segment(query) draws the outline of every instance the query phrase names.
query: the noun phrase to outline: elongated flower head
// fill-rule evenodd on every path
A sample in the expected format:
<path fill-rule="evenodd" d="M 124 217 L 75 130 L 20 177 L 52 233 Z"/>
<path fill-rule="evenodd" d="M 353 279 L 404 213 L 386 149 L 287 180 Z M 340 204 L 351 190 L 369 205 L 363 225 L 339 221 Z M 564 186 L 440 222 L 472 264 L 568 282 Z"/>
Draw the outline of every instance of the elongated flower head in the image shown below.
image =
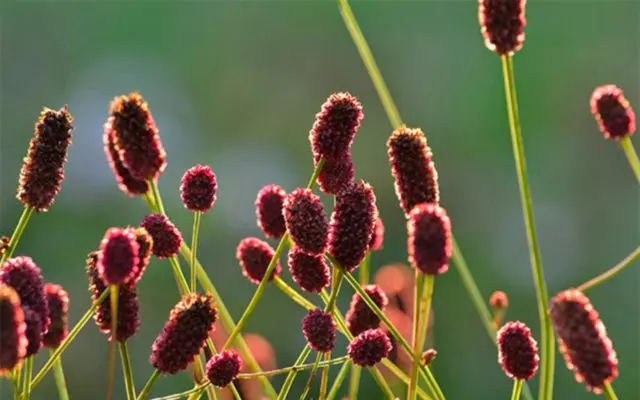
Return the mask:
<path fill-rule="evenodd" d="M 624 137 L 633 135 L 636 129 L 635 114 L 629 102 L 625 97 L 623 91 L 618 87 L 614 85 L 604 85 L 596 88 L 593 93 L 590 101 L 591 111 L 598 123 L 600 129 L 606 139 L 611 139 L 618 140 Z"/>
<path fill-rule="evenodd" d="M 69 298 L 68 294 L 60 285 L 47 283 L 44 288 L 49 310 L 50 324 L 49 329 L 43 337 L 42 342 L 45 347 L 53 348 L 57 348 L 68 335 L 68 316 Z"/>
<path fill-rule="evenodd" d="M 209 166 L 204 166 L 198 164 L 187 170 L 184 174 L 181 181 L 180 191 L 182 203 L 188 210 L 193 211 L 207 212 L 212 208 L 216 200 L 217 188 L 217 180 L 215 175 Z"/>
<path fill-rule="evenodd" d="M 313 293 L 318 293 L 328 286 L 330 282 L 330 270 L 322 255 L 314 256 L 308 255 L 301 251 L 296 247 L 289 250 L 288 259 L 288 264 L 293 280 L 305 291 Z"/>
<path fill-rule="evenodd" d="M 106 157 L 120 190 L 131 197 L 149 192 L 150 187 L 147 181 L 133 177 L 130 172 L 123 164 L 119 157 L 118 151 L 115 146 L 115 136 L 111 125 L 109 122 L 104 125 L 103 140 L 103 145 Z"/>
<path fill-rule="evenodd" d="M 356 98 L 347 92 L 333 93 L 322 106 L 321 111 L 317 114 L 313 127 L 309 133 L 309 137 L 314 155 L 319 158 L 321 157 L 330 159 L 334 159 L 342 156 L 349 151 L 351 145 L 363 118 L 362 106 Z"/>
<path fill-rule="evenodd" d="M 122 165 L 128 170 L 132 177 L 139 180 L 154 180 L 163 172 L 166 166 L 166 154 L 159 137 L 159 132 L 146 102 L 139 93 L 132 93 L 126 96 L 118 96 L 110 104 L 110 115 L 104 129 L 113 131 L 115 147 Z"/>
<path fill-rule="evenodd" d="M 479 0 L 479 9 L 478 13 L 481 32 L 484 38 L 486 47 L 490 50 L 495 52 L 499 55 L 511 55 L 521 49 L 525 38 L 524 27 L 526 26 L 525 11 L 526 0 Z"/>
<path fill-rule="evenodd" d="M 277 239 L 282 237 L 286 231 L 286 227 L 283 212 L 284 203 L 287 193 L 278 185 L 272 183 L 261 188 L 257 196 L 255 203 L 256 208 L 257 224 L 264 233 L 266 237 L 275 238 Z"/>
<path fill-rule="evenodd" d="M 160 259 L 172 257 L 178 254 L 183 240 L 180 232 L 176 227 L 166 216 L 159 214 L 151 214 L 144 218 L 140 225 L 142 227 L 150 234 L 153 240 L 153 254 Z"/>
<path fill-rule="evenodd" d="M 126 284 L 132 281 L 134 277 L 138 275 L 139 267 L 139 246 L 137 242 L 136 237 L 131 229 L 109 228 L 100 244 L 100 251 L 98 259 L 98 270 L 103 281 L 108 285 L 115 285 Z"/>
<path fill-rule="evenodd" d="M 329 251 L 346 271 L 351 272 L 358 266 L 365 256 L 369 246 L 377 217 L 376 199 L 371 186 L 362 181 L 346 187 L 337 194 L 335 204 L 330 223 L 329 246 Z"/>
<path fill-rule="evenodd" d="M 438 176 L 432 158 L 432 153 L 424 134 L 419 128 L 411 129 L 403 126 L 395 130 L 387 142 L 388 154 L 396 192 L 402 208 L 407 215 L 418 204 L 427 202 L 432 203 L 438 203 L 439 197 Z"/>
<path fill-rule="evenodd" d="M 422 353 L 421 358 L 421 363 L 426 366 L 428 366 L 434 361 L 437 356 L 437 352 L 435 349 L 431 348 Z"/>
<path fill-rule="evenodd" d="M 26 327 L 24 313 L 21 307 L 20 298 L 14 289 L 10 286 L 4 284 L 0 284 L 0 350 L 0 376 L 6 376 L 22 361 L 26 354 L 26 349 L 28 342 L 26 336 Z"/>
<path fill-rule="evenodd" d="M 601 393 L 604 385 L 614 380 L 618 375 L 618 360 L 611 341 L 607 334 L 606 329 L 588 298 L 581 291 L 570 289 L 557 294 L 551 301 L 549 312 L 559 345 L 559 349 L 564 356 L 567 367 L 574 372 L 577 381 L 585 384 L 587 390 L 597 393 Z"/>
<path fill-rule="evenodd" d="M 419 269 L 422 273 L 430 275 L 439 275 L 445 273 L 448 269 L 448 263 L 452 254 L 451 225 L 446 211 L 441 207 L 436 204 L 428 203 L 417 205 L 411 212 L 407 223 L 408 237 L 408 245 L 409 261 L 413 267 Z"/>
<path fill-rule="evenodd" d="M 369 244 L 369 251 L 377 251 L 381 249 L 383 245 L 384 239 L 384 225 L 382 220 L 379 216 L 376 219 L 373 232 Z"/>
<path fill-rule="evenodd" d="M 348 354 L 354 364 L 361 366 L 372 366 L 380 362 L 383 358 L 387 357 L 392 349 L 392 345 L 387 335 L 379 328 L 367 330 L 355 337 L 348 346 Z"/>
<path fill-rule="evenodd" d="M 174 374 L 187 368 L 200 351 L 213 328 L 217 315 L 211 295 L 204 296 L 196 294 L 188 294 L 172 309 L 169 319 L 156 339 L 153 344 L 150 359 L 150 363 L 160 372 L 166 374 Z"/>
<path fill-rule="evenodd" d="M 57 111 L 46 108 L 42 111 L 36 123 L 34 136 L 31 140 L 20 174 L 17 198 L 23 205 L 31 207 L 37 211 L 47 211 L 54 201 L 55 196 L 59 193 L 64 177 L 64 166 L 67 160 L 68 147 L 71 143 L 71 133 L 73 129 L 72 123 L 73 119 L 69 113 L 66 106 Z"/>
<path fill-rule="evenodd" d="M 374 329 L 380 327 L 380 319 L 369 307 L 358 293 L 354 293 L 351 302 L 350 307 L 345 317 L 348 328 L 353 335 L 356 336 L 368 329 Z M 373 301 L 383 312 L 388 304 L 388 299 L 386 295 L 378 285 L 371 284 L 364 287 L 365 291 Z"/>
<path fill-rule="evenodd" d="M 506 293 L 502 291 L 497 290 L 492 293 L 490 297 L 489 303 L 492 309 L 496 311 L 503 311 L 507 309 L 509 304 L 509 299 Z"/>
<path fill-rule="evenodd" d="M 231 383 L 236 378 L 240 371 L 242 364 L 241 358 L 237 352 L 228 350 L 214 356 L 207 362 L 206 369 L 206 375 L 210 382 L 215 386 L 220 387 L 224 387 Z"/>
<path fill-rule="evenodd" d="M 304 336 L 310 347 L 319 352 L 329 352 L 335 347 L 336 337 L 336 324 L 331 314 L 326 313 L 319 309 L 315 309 L 308 312 L 302 323 L 302 329 Z"/>
<path fill-rule="evenodd" d="M 269 244 L 255 237 L 249 237 L 241 240 L 236 250 L 236 257 L 241 266 L 243 275 L 256 284 L 260 284 L 274 255 L 274 250 Z M 281 267 L 278 259 L 276 265 L 268 280 L 271 281 L 276 275 L 280 275 Z"/>
<path fill-rule="evenodd" d="M 140 280 L 149 264 L 153 249 L 153 240 L 151 236 L 145 228 L 139 227 L 137 228 L 130 228 L 138 245 L 138 268 L 129 283 L 130 286 L 136 284 Z"/>
<path fill-rule="evenodd" d="M 317 180 L 320 190 L 326 194 L 332 195 L 337 193 L 345 187 L 353 183 L 355 175 L 355 168 L 351 153 L 348 152 L 343 155 L 335 158 L 325 158 L 323 166 L 318 176 Z M 314 159 L 314 166 L 316 166 L 320 158 L 317 155 Z"/>
<path fill-rule="evenodd" d="M 327 247 L 328 241 L 328 232 L 329 228 L 327 216 L 319 197 L 310 190 L 306 189 L 298 188 L 288 195 L 285 200 L 283 213 L 285 220 L 286 226 L 292 240 L 300 250 L 310 255 L 319 255 L 324 253 Z"/>
<path fill-rule="evenodd" d="M 10 241 L 10 237 L 8 236 L 0 236 L 0 258 L 3 256 L 8 249 Z"/>
<path fill-rule="evenodd" d="M 538 369 L 539 359 L 537 345 L 529 329 L 524 323 L 517 321 L 511 321 L 504 324 L 497 334 L 498 354 L 498 361 L 506 375 L 513 379 L 529 380 L 535 375 Z"/>

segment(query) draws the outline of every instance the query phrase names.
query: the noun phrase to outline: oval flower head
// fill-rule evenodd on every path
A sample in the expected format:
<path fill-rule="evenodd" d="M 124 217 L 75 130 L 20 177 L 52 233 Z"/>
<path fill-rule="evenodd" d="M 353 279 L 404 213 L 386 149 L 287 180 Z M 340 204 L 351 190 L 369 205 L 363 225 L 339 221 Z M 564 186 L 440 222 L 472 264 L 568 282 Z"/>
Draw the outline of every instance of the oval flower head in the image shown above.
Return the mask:
<path fill-rule="evenodd" d="M 217 181 L 215 175 L 209 166 L 204 166 L 198 164 L 187 170 L 184 174 L 181 181 L 180 191 L 182 203 L 188 210 L 193 211 L 207 212 L 212 208 L 216 200 L 217 188 Z"/>
<path fill-rule="evenodd" d="M 251 237 L 242 239 L 236 250 L 236 257 L 240 264 L 244 276 L 252 282 L 256 284 L 260 284 L 274 255 L 274 251 L 269 244 L 255 237 Z M 269 279 L 270 282 L 277 275 L 279 275 L 281 267 L 278 259 Z"/>
<path fill-rule="evenodd" d="M 69 298 L 68 294 L 59 284 L 46 283 L 44 287 L 49 309 L 50 323 L 49 329 L 43 337 L 42 342 L 45 347 L 53 348 L 57 348 L 68 335 L 68 316 Z"/>
<path fill-rule="evenodd" d="M 618 140 L 627 136 L 632 136 L 636 131 L 635 114 L 629 102 L 625 97 L 623 91 L 618 87 L 614 85 L 604 85 L 596 88 L 593 93 L 590 102 L 591 111 L 598 123 L 600 129 L 606 139 Z"/>
<path fill-rule="evenodd" d="M 452 254 L 451 228 L 450 221 L 445 210 L 436 204 L 429 203 L 425 203 L 417 206 L 411 211 L 407 225 L 408 233 L 408 246 L 409 260 L 411 264 L 425 274 L 432 275 L 439 275 L 445 273 L 448 269 L 448 263 Z"/>
<path fill-rule="evenodd" d="M 355 337 L 348 346 L 348 354 L 355 365 L 366 367 L 373 366 L 389 355 L 392 349 L 392 345 L 386 333 L 379 328 L 367 330 Z"/>
<path fill-rule="evenodd" d="M 321 110 L 317 115 L 313 126 L 309 134 L 309 138 L 312 146 L 312 150 L 316 158 L 336 159 L 341 157 L 350 150 L 351 145 L 358 130 L 363 117 L 362 107 L 358 100 L 348 92 L 333 93 L 322 106 Z"/>
<path fill-rule="evenodd" d="M 131 229 L 109 228 L 100 244 L 100 252 L 98 258 L 98 270 L 101 277 L 106 285 L 117 285 L 129 283 L 137 274 L 139 269 L 139 246 L 136 237 Z"/>
<path fill-rule="evenodd" d="M 146 216 L 140 224 L 151 236 L 153 240 L 153 246 L 152 251 L 155 256 L 160 259 L 173 257 L 179 253 L 183 240 L 181 233 L 173 223 L 165 216 L 161 214 L 152 214 Z"/>
<path fill-rule="evenodd" d="M 319 293 L 330 284 L 330 270 L 325 260 L 323 255 L 313 256 L 306 254 L 295 247 L 289 249 L 288 258 L 288 263 L 290 272 L 294 281 L 305 291 L 313 293 Z"/>
<path fill-rule="evenodd" d="M 285 200 L 283 213 L 287 229 L 292 240 L 299 249 L 309 255 L 320 255 L 324 253 L 328 244 L 328 235 L 329 227 L 327 217 L 323 206 L 319 197 L 309 189 L 298 188 L 288 195 Z"/>
<path fill-rule="evenodd" d="M 479 6 L 478 15 L 481 28 L 481 32 L 484 38 L 486 47 L 490 50 L 495 52 L 500 56 L 513 54 L 521 49 L 525 38 L 524 27 L 526 26 L 525 11 L 526 0 L 479 0 Z"/>
<path fill-rule="evenodd" d="M 517 321 L 509 321 L 497 332 L 498 356 L 498 361 L 506 375 L 512 379 L 529 380 L 535 375 L 538 369 L 539 360 L 537 344 L 533 338 L 529 329 L 524 323 Z"/>
<path fill-rule="evenodd" d="M 256 208 L 257 224 L 264 233 L 266 237 L 274 238 L 278 239 L 282 237 L 286 231 L 286 227 L 283 212 L 284 202 L 287 195 L 283 188 L 275 184 L 270 184 L 261 188 L 257 196 L 255 203 Z"/>
<path fill-rule="evenodd" d="M 319 352 L 329 352 L 335 347 L 336 337 L 336 324 L 331 314 L 325 312 L 319 309 L 315 309 L 308 312 L 308 313 L 304 318 L 302 324 L 302 330 L 305 338 L 310 347 Z"/>
<path fill-rule="evenodd" d="M 365 331 L 365 330 L 378 328 L 380 324 L 380 319 L 369 307 L 363 299 L 358 293 L 354 293 L 351 301 L 349 310 L 345 316 L 345 320 L 348 328 L 352 335 L 356 336 Z M 364 286 L 364 290 L 375 304 L 384 312 L 389 300 L 386 295 L 378 285 L 371 284 Z"/>
<path fill-rule="evenodd" d="M 20 298 L 14 289 L 8 285 L 0 284 L 0 350 L 0 377 L 9 375 L 16 366 L 19 366 L 26 354 L 26 349 L 28 342 L 25 334 L 26 330 L 24 315 L 20 302 Z"/>
<path fill-rule="evenodd" d="M 242 366 L 241 358 L 237 352 L 228 350 L 214 356 L 207 362 L 206 369 L 206 375 L 212 385 L 219 387 L 224 387 L 230 384 L 238 375 Z"/>
<path fill-rule="evenodd" d="M 104 124 L 103 143 L 104 150 L 107 160 L 116 180 L 119 189 L 123 192 L 131 197 L 138 195 L 146 194 L 150 188 L 148 182 L 142 179 L 138 179 L 133 177 L 130 172 L 123 164 L 119 157 L 118 151 L 115 146 L 115 135 L 111 124 L 111 120 Z"/>

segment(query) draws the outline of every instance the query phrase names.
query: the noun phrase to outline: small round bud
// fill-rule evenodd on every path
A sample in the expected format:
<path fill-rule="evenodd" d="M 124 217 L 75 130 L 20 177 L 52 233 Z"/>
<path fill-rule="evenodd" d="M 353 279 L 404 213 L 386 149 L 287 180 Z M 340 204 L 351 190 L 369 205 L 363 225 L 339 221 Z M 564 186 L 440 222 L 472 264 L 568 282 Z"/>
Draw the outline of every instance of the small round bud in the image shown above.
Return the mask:
<path fill-rule="evenodd" d="M 151 214 L 144 218 L 140 225 L 142 227 L 150 234 L 153 240 L 153 254 L 158 258 L 169 258 L 178 254 L 183 240 L 180 232 L 176 227 L 166 216 L 159 214 Z"/>
<path fill-rule="evenodd" d="M 330 270 L 322 255 L 316 256 L 307 255 L 296 247 L 289 250 L 288 259 L 288 264 L 293 280 L 305 291 L 313 293 L 318 293 L 328 286 L 330 282 Z"/>
<path fill-rule="evenodd" d="M 212 208 L 216 200 L 217 184 L 216 176 L 209 166 L 204 166 L 198 164 L 187 170 L 184 174 L 181 181 L 180 191 L 182 203 L 188 210 L 193 211 L 207 212 Z"/>
<path fill-rule="evenodd" d="M 529 329 L 524 323 L 518 321 L 514 322 L 507 322 L 497 333 L 498 355 L 498 361 L 507 376 L 514 379 L 529 380 L 536 374 L 538 368 L 539 360 L 537 344 L 533 338 Z"/>
<path fill-rule="evenodd" d="M 336 337 L 336 324 L 331 314 L 326 313 L 319 309 L 309 311 L 303 320 L 302 325 L 302 331 L 310 347 L 319 352 L 329 352 L 335 347 Z"/>
<path fill-rule="evenodd" d="M 387 335 L 380 329 L 371 329 L 366 331 L 365 331 L 354 338 L 348 346 L 348 354 L 354 364 L 365 367 L 365 366 L 369 367 L 374 365 L 381 361 L 383 358 L 387 357 L 392 349 L 391 343 Z"/>
<path fill-rule="evenodd" d="M 422 273 L 430 275 L 439 275 L 445 273 L 448 269 L 448 264 L 452 254 L 451 226 L 449 218 L 445 210 L 436 204 L 429 203 L 425 203 L 417 206 L 411 211 L 407 225 L 408 235 L 408 245 L 409 261 L 413 267 L 419 269 Z"/>
<path fill-rule="evenodd" d="M 593 93 L 590 101 L 591 111 L 598 123 L 600 129 L 606 139 L 618 140 L 624 137 L 633 135 L 636 129 L 635 114 L 629 102 L 625 97 L 623 91 L 618 87 L 614 85 L 604 85 L 596 88 Z"/>
<path fill-rule="evenodd" d="M 274 251 L 270 245 L 260 239 L 252 237 L 242 239 L 236 250 L 236 257 L 241 266 L 243 275 L 256 284 L 260 284 L 274 255 Z M 279 275 L 281 268 L 279 261 L 276 261 L 276 265 L 268 280 L 271 281 L 277 275 Z"/>
<path fill-rule="evenodd" d="M 298 188 L 288 195 L 285 200 L 283 213 L 287 229 L 292 240 L 300 250 L 310 255 L 322 255 L 326 250 L 328 242 L 328 231 L 329 229 L 327 217 L 323 206 L 318 196 L 308 189 Z"/>
<path fill-rule="evenodd" d="M 224 387 L 228 385 L 236 378 L 240 371 L 242 364 L 240 357 L 236 351 L 225 351 L 214 356 L 207 362 L 206 369 L 206 375 L 212 385 L 219 387 Z"/>
<path fill-rule="evenodd" d="M 284 201 L 287 195 L 285 191 L 278 185 L 274 184 L 270 184 L 261 188 L 257 196 L 255 203 L 256 208 L 257 224 L 264 233 L 266 237 L 275 238 L 277 239 L 282 237 L 286 231 L 286 227 L 283 212 Z"/>

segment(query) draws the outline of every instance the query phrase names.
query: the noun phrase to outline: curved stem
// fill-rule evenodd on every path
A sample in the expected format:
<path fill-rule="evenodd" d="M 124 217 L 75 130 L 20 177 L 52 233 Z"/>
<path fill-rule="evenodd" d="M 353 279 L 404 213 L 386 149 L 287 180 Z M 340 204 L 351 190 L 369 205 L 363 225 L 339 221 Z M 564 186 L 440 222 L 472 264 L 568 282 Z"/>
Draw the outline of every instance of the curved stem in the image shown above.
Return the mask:
<path fill-rule="evenodd" d="M 606 382 L 604 386 L 604 390 L 607 398 L 607 400 L 618 400 L 618 398 L 610 382 Z"/>
<path fill-rule="evenodd" d="M 577 287 L 576 289 L 583 292 L 599 285 L 607 281 L 615 276 L 624 270 L 631 265 L 640 257 L 640 246 L 635 249 L 635 250 L 619 263 L 617 265 L 601 274 L 582 284 Z"/>
<path fill-rule="evenodd" d="M 10 258 L 15 250 L 24 231 L 32 216 L 33 216 L 34 210 L 31 206 L 25 206 L 13 233 L 10 238 L 7 248 L 0 261 L 1 266 L 4 262 L 4 261 Z"/>
<path fill-rule="evenodd" d="M 352 366 L 352 362 L 349 358 L 342 366 L 337 375 L 332 385 L 326 398 L 328 400 L 332 400 L 336 398 L 339 390 L 350 368 L 360 370 L 360 367 L 356 366 Z"/>
<path fill-rule="evenodd" d="M 191 249 L 192 251 L 190 263 L 190 284 L 191 292 L 196 292 L 196 282 L 195 263 L 198 241 L 198 237 L 201 215 L 201 211 L 194 211 L 194 218 L 192 236 L 192 244 Z"/>
<path fill-rule="evenodd" d="M 631 141 L 631 137 L 628 135 L 620 140 L 620 144 L 636 177 L 639 184 L 640 182 L 640 161 Z"/>
<path fill-rule="evenodd" d="M 58 393 L 58 400 L 69 400 L 68 390 L 67 387 L 63 369 L 62 364 L 62 360 L 59 358 L 54 365 L 54 376 Z M 50 355 L 53 354 L 54 349 L 50 349 Z"/>
<path fill-rule="evenodd" d="M 153 385 L 159 376 L 160 372 L 156 369 L 154 369 L 153 373 L 145 384 L 142 390 L 138 396 L 136 400 L 142 400 L 146 399 L 146 398 L 150 392 Z"/>
<path fill-rule="evenodd" d="M 29 400 L 30 399 L 32 384 L 31 386 L 31 381 L 33 368 L 34 356 L 32 355 L 27 357 L 25 361 L 24 376 L 24 383 L 23 388 L 22 395 L 25 400 Z"/>
<path fill-rule="evenodd" d="M 135 400 L 136 397 L 135 392 L 135 387 L 132 368 L 128 350 L 126 342 L 119 342 L 119 348 L 122 366 L 124 382 L 127 395 L 127 400 Z"/>
<path fill-rule="evenodd" d="M 523 386 L 523 380 L 517 379 L 515 379 L 514 382 L 511 396 L 511 400 L 519 400 L 520 398 Z"/>

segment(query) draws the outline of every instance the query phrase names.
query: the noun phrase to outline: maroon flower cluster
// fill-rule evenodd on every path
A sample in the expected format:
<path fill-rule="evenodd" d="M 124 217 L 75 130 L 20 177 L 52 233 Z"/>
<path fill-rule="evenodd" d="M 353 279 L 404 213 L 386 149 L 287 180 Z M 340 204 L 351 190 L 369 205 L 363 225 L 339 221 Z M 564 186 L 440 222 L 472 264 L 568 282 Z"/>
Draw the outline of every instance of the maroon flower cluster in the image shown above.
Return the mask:
<path fill-rule="evenodd" d="M 236 257 L 241 266 L 243 275 L 256 284 L 260 284 L 274 255 L 274 250 L 269 244 L 255 237 L 249 237 L 241 240 L 236 250 Z M 275 276 L 280 274 L 281 267 L 278 259 L 276 265 L 268 280 L 271 281 Z"/>
<path fill-rule="evenodd" d="M 14 289 L 8 285 L 0 284 L 0 350 L 0 377 L 8 375 L 16 366 L 20 364 L 26 354 L 26 349 L 28 342 L 25 335 L 26 327 L 24 313 L 21 307 L 20 298 Z"/>
<path fill-rule="evenodd" d="M 633 135 L 636 129 L 635 114 L 629 102 L 625 97 L 623 91 L 618 87 L 614 85 L 604 85 L 596 88 L 591 96 L 590 105 L 592 114 L 594 115 L 601 131 L 607 139 L 611 139 L 618 140 L 624 137 Z"/>
<path fill-rule="evenodd" d="M 348 152 L 337 158 L 325 158 L 323 166 L 318 176 L 317 181 L 321 191 L 329 195 L 336 194 L 342 189 L 352 183 L 353 183 L 355 175 L 355 168 L 351 153 Z M 315 166 L 320 161 L 320 157 L 316 155 L 314 159 Z"/>
<path fill-rule="evenodd" d="M 114 175 L 119 188 L 122 191 L 130 196 L 146 194 L 150 188 L 148 182 L 142 179 L 137 179 L 132 176 L 129 170 L 125 167 L 120 159 L 118 152 L 115 146 L 115 138 L 111 125 L 108 121 L 104 126 L 103 139 L 103 145 L 105 154 L 110 167 Z"/>
<path fill-rule="evenodd" d="M 217 181 L 215 175 L 209 166 L 204 166 L 198 164 L 187 170 L 184 174 L 181 181 L 180 191 L 182 203 L 188 210 L 193 211 L 207 212 L 212 208 L 216 200 L 217 186 Z"/>
<path fill-rule="evenodd" d="M 521 49 L 525 38 L 524 27 L 526 26 L 525 11 L 526 0 L 480 0 L 478 15 L 481 28 L 481 32 L 484 38 L 486 47 L 501 56 L 513 54 Z"/>
<path fill-rule="evenodd" d="M 348 346 L 348 354 L 354 364 L 365 367 L 369 367 L 374 365 L 381 361 L 383 358 L 387 357 L 392 349 L 392 345 L 387 335 L 380 329 L 371 329 L 363 332 L 354 338 Z"/>
<path fill-rule="evenodd" d="M 376 219 L 370 242 L 369 243 L 369 251 L 376 251 L 380 250 L 383 246 L 384 238 L 384 234 L 385 228 L 382 220 L 378 215 L 378 218 Z"/>
<path fill-rule="evenodd" d="M 283 212 L 284 202 L 287 195 L 283 188 L 275 184 L 270 184 L 261 188 L 257 196 L 255 203 L 256 209 L 257 223 L 259 227 L 264 233 L 266 237 L 275 238 L 277 239 L 282 237 L 286 231 L 286 227 Z"/>
<path fill-rule="evenodd" d="M 129 285 L 135 285 L 141 278 L 149 264 L 153 248 L 153 240 L 150 234 L 146 230 L 145 228 L 140 227 L 138 228 L 132 228 L 131 230 L 138 245 L 138 267 L 132 276 Z"/>
<path fill-rule="evenodd" d="M 336 337 L 336 324 L 331 314 L 324 312 L 319 309 L 315 309 L 308 312 L 302 322 L 302 329 L 304 336 L 310 347 L 319 352 L 329 352 L 335 347 Z"/>
<path fill-rule="evenodd" d="M 130 283 L 134 277 L 138 275 L 139 265 L 139 246 L 135 236 L 131 229 L 109 228 L 105 234 L 100 244 L 100 250 L 98 260 L 98 270 L 103 281 L 108 285 L 118 285 Z"/>
<path fill-rule="evenodd" d="M 517 321 L 509 321 L 497 332 L 498 356 L 498 361 L 507 376 L 514 379 L 529 380 L 536 374 L 538 368 L 539 360 L 537 344 L 533 338 L 529 329 L 524 323 Z"/>
<path fill-rule="evenodd" d="M 53 348 L 57 348 L 68 335 L 68 316 L 69 298 L 68 294 L 60 285 L 48 283 L 44 285 L 44 289 L 47 301 L 49 311 L 50 323 L 49 329 L 43 337 L 42 342 L 45 347 Z"/>
<path fill-rule="evenodd" d="M 448 263 L 452 253 L 451 228 L 449 219 L 445 210 L 436 204 L 428 203 L 417 205 L 411 212 L 407 223 L 408 237 L 408 246 L 409 260 L 411 264 L 422 272 L 429 275 L 439 275 L 445 273 L 448 269 Z"/>
<path fill-rule="evenodd" d="M 153 254 L 160 259 L 173 257 L 178 254 L 183 240 L 180 232 L 176 227 L 166 216 L 159 214 L 151 214 L 144 218 L 140 225 L 142 227 L 150 234 L 153 240 Z"/>
<path fill-rule="evenodd" d="M 214 356 L 207 362 L 206 369 L 206 374 L 209 381 L 215 386 L 220 387 L 224 387 L 231 383 L 238 375 L 242 366 L 242 362 L 240 357 L 236 351 L 225 351 Z"/>
<path fill-rule="evenodd" d="M 283 215 L 285 219 L 286 226 L 292 240 L 300 250 L 310 255 L 320 255 L 325 252 L 328 244 L 328 233 L 329 227 L 327 217 L 323 206 L 318 196 L 308 189 L 297 188 L 285 198 Z"/>
<path fill-rule="evenodd" d="M 21 203 L 38 211 L 47 211 L 54 201 L 55 196 L 59 193 L 64 176 L 64 166 L 67 160 L 68 147 L 71 143 L 71 133 L 73 129 L 72 123 L 73 119 L 69 113 L 66 106 L 57 111 L 46 108 L 42 111 L 35 125 L 35 136 L 31 141 L 20 174 L 17 198 Z"/>
<path fill-rule="evenodd" d="M 349 152 L 352 143 L 363 118 L 362 106 L 356 98 L 347 92 L 333 93 L 322 106 L 321 110 L 317 115 L 313 126 L 309 134 L 309 138 L 312 146 L 312 151 L 317 158 L 333 159 L 340 158 Z"/>
<path fill-rule="evenodd" d="M 380 318 L 371 310 L 367 304 L 359 294 L 355 293 L 352 298 L 349 309 L 345 317 L 348 329 L 355 336 L 369 329 L 374 329 L 380 327 Z M 364 287 L 364 291 L 368 294 L 371 299 L 383 312 L 388 304 L 388 299 L 385 293 L 378 285 L 371 284 Z"/>
<path fill-rule="evenodd" d="M 318 293 L 328 286 L 330 282 L 330 270 L 322 255 L 314 256 L 305 254 L 296 247 L 289 250 L 288 259 L 288 264 L 293 280 L 305 291 L 313 293 Z"/>

